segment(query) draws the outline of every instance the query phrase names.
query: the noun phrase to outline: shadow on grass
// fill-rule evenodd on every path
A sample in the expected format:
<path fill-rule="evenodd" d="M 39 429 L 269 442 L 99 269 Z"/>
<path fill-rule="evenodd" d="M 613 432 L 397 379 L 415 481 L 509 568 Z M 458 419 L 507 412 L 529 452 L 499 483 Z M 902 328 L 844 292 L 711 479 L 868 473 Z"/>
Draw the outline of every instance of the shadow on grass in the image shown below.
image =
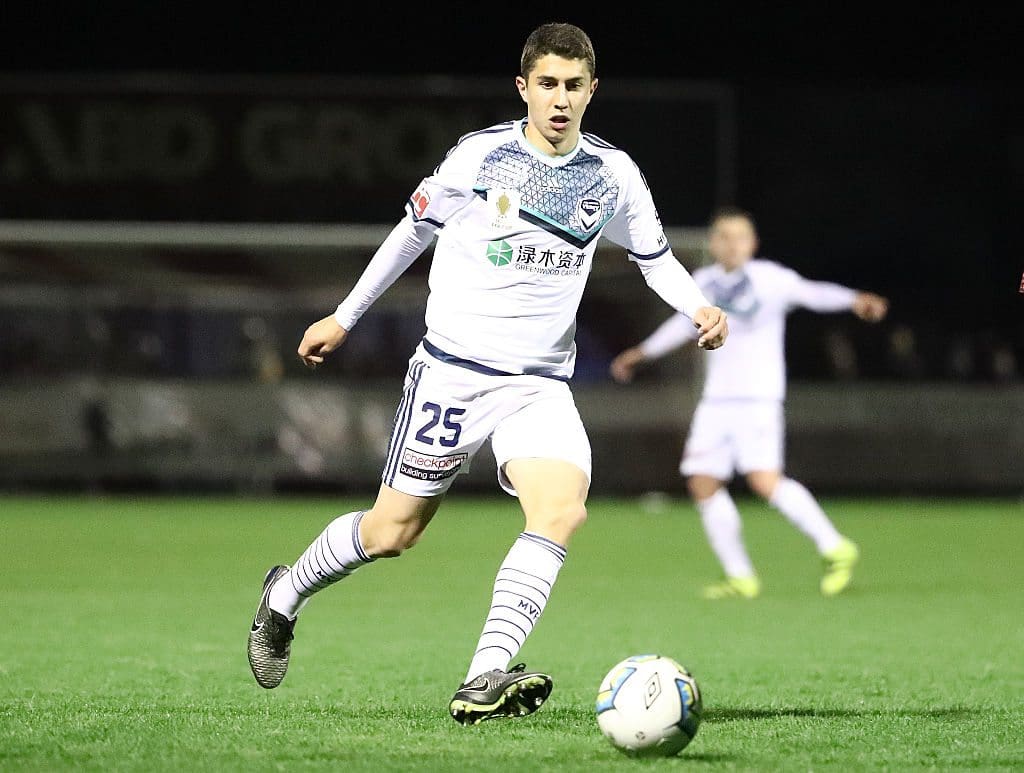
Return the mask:
<path fill-rule="evenodd" d="M 965 707 L 950 707 L 938 709 L 903 709 L 899 708 L 885 709 L 842 709 L 795 707 L 770 708 L 769 709 L 717 708 L 708 709 L 704 714 L 704 720 L 712 722 L 722 722 L 805 717 L 818 718 L 910 718 L 941 719 L 961 716 L 970 710 Z"/>

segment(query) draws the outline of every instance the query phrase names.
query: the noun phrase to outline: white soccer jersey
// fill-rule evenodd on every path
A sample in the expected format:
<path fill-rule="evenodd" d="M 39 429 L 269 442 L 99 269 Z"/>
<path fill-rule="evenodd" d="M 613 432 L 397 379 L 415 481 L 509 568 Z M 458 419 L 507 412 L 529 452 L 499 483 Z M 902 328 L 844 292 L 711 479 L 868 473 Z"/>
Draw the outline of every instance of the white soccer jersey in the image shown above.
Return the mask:
<path fill-rule="evenodd" d="M 784 350 L 786 317 L 791 310 L 801 307 L 820 312 L 837 312 L 851 309 L 857 291 L 833 283 L 810 281 L 792 270 L 772 261 L 758 259 L 750 261 L 743 268 L 728 272 L 718 264 L 700 268 L 694 272 L 694 279 L 709 299 L 728 313 L 729 335 L 726 346 L 707 354 L 703 399 L 751 399 L 780 401 L 785 397 L 786 371 Z M 696 336 L 691 321 L 676 315 L 668 320 L 641 344 L 641 349 L 648 358 L 659 358 Z"/>
<path fill-rule="evenodd" d="M 533 374 L 565 379 L 572 375 L 575 359 L 575 320 L 599 237 L 604 236 L 624 247 L 643 272 L 648 284 L 676 309 L 689 316 L 708 302 L 672 253 L 643 176 L 627 154 L 592 135 L 582 134 L 576 148 L 566 156 L 549 157 L 536 150 L 524 137 L 525 119 L 501 124 L 462 137 L 431 176 L 424 179 L 407 203 L 407 214 L 377 252 L 360 281 L 335 313 L 338 323 L 349 330 L 374 299 L 402 273 L 437 234 L 427 302 L 425 347 L 433 356 L 480 370 L 512 374 Z"/>

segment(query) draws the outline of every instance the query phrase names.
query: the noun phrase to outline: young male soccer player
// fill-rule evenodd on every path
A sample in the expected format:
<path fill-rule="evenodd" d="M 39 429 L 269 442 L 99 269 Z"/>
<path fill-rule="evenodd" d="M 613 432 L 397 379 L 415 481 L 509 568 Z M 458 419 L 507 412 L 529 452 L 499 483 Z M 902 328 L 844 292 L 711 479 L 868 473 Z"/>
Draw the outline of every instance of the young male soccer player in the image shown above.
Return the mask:
<path fill-rule="evenodd" d="M 757 597 L 761 586 L 742 539 L 739 513 L 725 486 L 736 470 L 745 475 L 751 489 L 770 503 L 813 541 L 827 564 L 819 589 L 828 597 L 839 593 L 849 585 L 859 551 L 854 543 L 839 533 L 805 486 L 783 474 L 783 404 L 785 389 L 784 335 L 786 315 L 798 306 L 820 312 L 852 311 L 861 319 L 877 323 L 887 314 L 888 301 L 877 295 L 823 282 L 813 282 L 772 261 L 752 259 L 759 245 L 753 217 L 741 209 L 729 207 L 718 210 L 710 222 L 709 249 L 715 263 L 697 270 L 693 277 L 706 295 L 729 313 L 731 333 L 728 347 L 708 360 L 703 395 L 695 412 L 680 467 L 699 510 L 707 537 L 725 572 L 725 580 L 705 588 L 705 598 Z M 630 382 L 639 365 L 664 356 L 692 339 L 688 320 L 673 315 L 640 345 L 622 352 L 611 364 L 611 373 L 618 382 Z"/>
<path fill-rule="evenodd" d="M 377 499 L 369 510 L 345 514 L 331 522 L 291 567 L 275 566 L 268 572 L 248 641 L 249 662 L 260 686 L 275 688 L 285 676 L 296 617 L 311 595 L 379 558 L 396 556 L 417 542 L 455 476 L 490 438 L 502 489 L 519 498 L 526 524 L 499 568 L 483 630 L 463 683 L 450 702 L 450 713 L 459 723 L 474 724 L 492 717 L 527 715 L 544 703 L 553 685 L 549 675 L 509 666 L 541 615 L 563 562 L 570 537 L 584 520 L 591 466 L 590 446 L 567 383 L 573 371 L 575 318 L 599 236 L 624 246 L 650 286 L 696 327 L 702 348 L 718 349 L 728 333 L 725 313 L 711 306 L 670 250 L 642 175 L 625 153 L 580 129 L 581 120 L 597 86 L 594 49 L 586 33 L 571 24 L 545 24 L 530 34 L 523 50 L 517 86 L 528 116 L 465 135 L 409 198 L 406 215 L 380 247 L 338 311 L 308 327 L 297 352 L 313 368 L 343 343 L 358 319 L 438 235 L 429 281 L 425 336 L 412 356 Z"/>

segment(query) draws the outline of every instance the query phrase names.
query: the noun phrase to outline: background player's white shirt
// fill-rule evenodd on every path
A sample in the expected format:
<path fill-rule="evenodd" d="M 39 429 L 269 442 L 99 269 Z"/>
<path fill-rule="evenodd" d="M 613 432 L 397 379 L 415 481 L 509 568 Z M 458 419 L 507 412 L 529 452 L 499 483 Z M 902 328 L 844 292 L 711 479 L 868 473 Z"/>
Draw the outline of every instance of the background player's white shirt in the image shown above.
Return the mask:
<path fill-rule="evenodd" d="M 643 272 L 648 284 L 676 309 L 690 316 L 707 303 L 692 279 L 673 256 L 643 177 L 628 155 L 592 135 L 583 134 L 576 148 L 566 156 L 552 157 L 541 154 L 525 139 L 523 120 L 501 124 L 464 136 L 430 177 L 423 181 L 407 203 L 407 214 L 377 252 L 362 278 L 335 314 L 338 323 L 349 330 L 374 299 L 401 274 L 437 233 L 426 314 L 426 342 L 446 356 L 509 374 L 529 373 L 566 379 L 572 375 L 575 359 L 575 320 L 599 237 L 604 236 L 624 247 Z"/>
<path fill-rule="evenodd" d="M 786 370 L 784 350 L 786 315 L 795 308 L 805 308 L 820 312 L 849 311 L 856 296 L 856 291 L 833 283 L 809 281 L 791 269 L 771 261 L 756 259 L 729 273 L 719 264 L 703 267 L 694 272 L 694 279 L 710 300 L 728 313 L 730 331 L 727 345 L 707 355 L 703 399 L 738 399 L 783 400 L 786 388 Z M 646 357 L 659 358 L 696 336 L 691 322 L 676 315 L 668 320 L 640 345 Z"/>

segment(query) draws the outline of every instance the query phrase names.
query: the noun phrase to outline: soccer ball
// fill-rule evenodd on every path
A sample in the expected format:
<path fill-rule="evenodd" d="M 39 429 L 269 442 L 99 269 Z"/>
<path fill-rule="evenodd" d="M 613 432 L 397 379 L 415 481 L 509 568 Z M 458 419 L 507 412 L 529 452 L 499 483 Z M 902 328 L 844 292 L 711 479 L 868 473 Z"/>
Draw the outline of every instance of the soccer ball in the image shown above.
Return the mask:
<path fill-rule="evenodd" d="M 614 746 L 630 756 L 669 756 L 677 754 L 689 744 L 696 734 L 701 720 L 702 702 L 699 688 L 695 679 L 684 667 L 670 658 L 657 655 L 642 655 L 628 658 L 615 665 L 601 683 L 596 702 L 597 721 L 601 730 Z"/>

